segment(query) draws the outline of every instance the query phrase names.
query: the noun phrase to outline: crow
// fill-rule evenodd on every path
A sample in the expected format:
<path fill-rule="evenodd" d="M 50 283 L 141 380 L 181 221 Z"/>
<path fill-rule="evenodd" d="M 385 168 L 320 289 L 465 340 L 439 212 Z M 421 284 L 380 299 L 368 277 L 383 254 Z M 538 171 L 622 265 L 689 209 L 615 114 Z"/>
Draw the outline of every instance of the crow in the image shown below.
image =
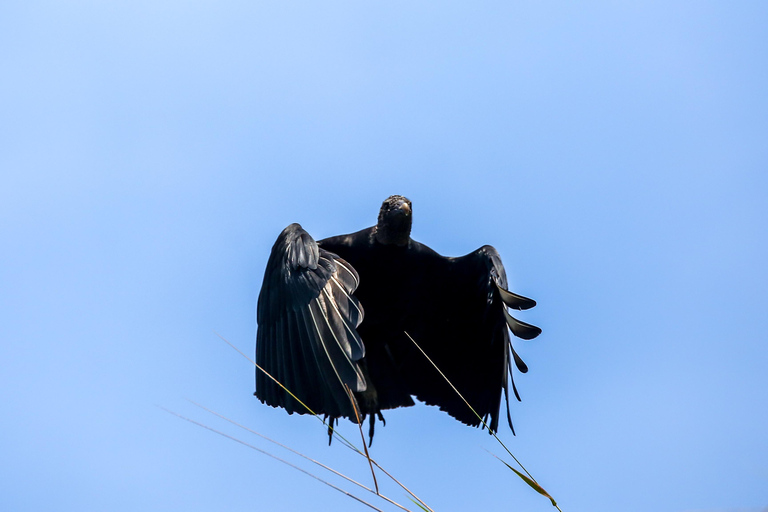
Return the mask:
<path fill-rule="evenodd" d="M 393 195 L 383 202 L 375 226 L 353 233 L 316 241 L 296 222 L 283 229 L 271 251 L 257 305 L 256 362 L 267 374 L 257 369 L 255 395 L 265 404 L 301 414 L 322 414 L 334 421 L 343 416 L 357 422 L 356 407 L 362 420 L 370 416 L 370 443 L 376 417 L 383 421 L 382 410 L 415 405 L 412 397 L 439 408 L 466 425 L 488 427 L 493 433 L 498 429 L 501 395 L 505 395 L 507 420 L 514 434 L 509 408 L 508 380 L 518 401 L 520 397 L 512 378 L 511 359 L 522 374 L 528 368 L 513 349 L 507 328 L 519 338 L 534 339 L 542 330 L 512 317 L 507 308 L 523 310 L 536 306 L 536 301 L 508 291 L 507 278 L 498 252 L 488 244 L 462 257 L 445 257 L 411 238 L 412 202 L 403 196 Z M 480 420 L 445 380 L 450 381 L 484 421 Z M 277 379 L 290 393 L 275 383 Z"/>

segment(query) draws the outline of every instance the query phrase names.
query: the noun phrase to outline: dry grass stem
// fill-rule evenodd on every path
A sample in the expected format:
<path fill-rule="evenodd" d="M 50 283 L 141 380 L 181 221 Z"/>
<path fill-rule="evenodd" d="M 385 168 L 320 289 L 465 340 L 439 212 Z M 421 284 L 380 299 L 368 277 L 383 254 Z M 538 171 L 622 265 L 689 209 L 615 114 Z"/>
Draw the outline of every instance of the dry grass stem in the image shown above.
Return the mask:
<path fill-rule="evenodd" d="M 524 481 L 535 490 L 541 494 L 549 498 L 555 507 L 560 510 L 554 499 L 550 496 L 521 463 L 511 452 L 492 429 L 487 424 L 440 369 L 424 351 L 409 333 L 404 332 L 417 348 L 432 365 L 467 406 L 475 415 L 483 425 L 520 467 L 525 472 L 525 476 L 508 464 L 504 463 L 519 476 Z"/>
<path fill-rule="evenodd" d="M 377 507 L 353 494 L 309 472 L 302 468 L 253 445 L 213 428 L 181 415 L 163 407 L 159 407 L 163 410 L 179 418 L 222 436 L 268 456 L 319 481 L 324 484 L 361 503 L 376 511 L 385 512 Z M 337 472 L 321 464 L 323 466 L 346 479 L 371 492 L 374 491 Z M 409 510 L 401 506 L 399 507 L 405 510 Z M 308 457 L 304 457 L 310 460 Z"/>
<path fill-rule="evenodd" d="M 214 330 L 214 334 L 252 364 L 253 366 L 266 375 L 283 389 L 326 427 L 343 445 L 364 457 L 374 466 L 381 471 L 397 485 L 404 490 L 419 507 L 430 512 L 434 512 L 434 510 L 391 474 L 387 471 L 373 459 L 369 455 L 363 438 L 364 453 L 335 429 L 333 428 L 332 423 L 328 423 L 321 417 L 307 406 L 290 391 L 286 387 L 233 344 Z M 393 502 L 392 503 L 401 508 L 403 507 Z M 242 427 L 249 431 L 246 427 Z"/>

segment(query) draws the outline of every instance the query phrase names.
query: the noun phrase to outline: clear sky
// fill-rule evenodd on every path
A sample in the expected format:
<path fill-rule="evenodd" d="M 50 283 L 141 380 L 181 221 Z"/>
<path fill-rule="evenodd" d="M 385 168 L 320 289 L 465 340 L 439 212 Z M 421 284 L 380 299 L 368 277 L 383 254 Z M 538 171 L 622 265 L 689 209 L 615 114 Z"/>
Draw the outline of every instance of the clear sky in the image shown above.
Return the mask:
<path fill-rule="evenodd" d="M 370 484 L 367 465 L 335 443 L 329 448 L 320 423 L 263 406 L 253 396 L 253 367 L 215 335 L 214 330 L 250 355 L 254 353 L 256 300 L 271 244 L 285 225 L 299 221 L 316 239 L 372 226 L 382 199 L 400 193 L 414 201 L 414 238 L 447 255 L 461 255 L 488 243 L 500 250 L 513 290 L 540 302 L 521 318 L 544 328 L 538 340 L 516 343 L 531 372 L 516 379 L 524 401 L 511 404 L 517 435 L 500 431 L 510 448 L 568 512 L 761 512 L 768 507 L 768 73 L 768 3 L 758 1 L 442 2 L 10 1 L 0 3 L 0 508 L 10 511 L 261 510 L 366 510 L 351 499 L 255 451 L 166 413 L 160 405 L 281 455 L 269 445 L 187 402 L 192 399 Z M 436 510 L 545 511 L 553 508 L 486 452 L 502 453 L 487 433 L 464 426 L 434 408 L 419 406 L 387 413 L 388 425 L 378 430 L 371 454 Z M 401 491 L 386 483 L 385 493 L 414 509 Z M 351 422 L 341 427 L 347 438 L 358 435 Z"/>

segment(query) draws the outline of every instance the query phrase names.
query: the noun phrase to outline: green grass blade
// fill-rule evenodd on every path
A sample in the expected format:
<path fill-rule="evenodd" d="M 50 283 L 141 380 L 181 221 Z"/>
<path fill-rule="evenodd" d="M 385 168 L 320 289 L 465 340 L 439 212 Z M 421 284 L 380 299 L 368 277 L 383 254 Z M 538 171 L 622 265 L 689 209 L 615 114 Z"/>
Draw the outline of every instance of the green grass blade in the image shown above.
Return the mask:
<path fill-rule="evenodd" d="M 417 506 L 422 510 L 425 512 L 432 512 L 431 509 L 429 509 L 424 506 L 423 505 L 412 498 L 409 497 L 410 500 Z"/>
<path fill-rule="evenodd" d="M 517 475 L 524 481 L 532 488 L 540 494 L 546 497 L 551 501 L 552 505 L 560 510 L 556 502 L 543 488 L 540 484 L 517 470 L 505 461 L 497 456 L 492 454 L 495 457 L 505 465 Z"/>

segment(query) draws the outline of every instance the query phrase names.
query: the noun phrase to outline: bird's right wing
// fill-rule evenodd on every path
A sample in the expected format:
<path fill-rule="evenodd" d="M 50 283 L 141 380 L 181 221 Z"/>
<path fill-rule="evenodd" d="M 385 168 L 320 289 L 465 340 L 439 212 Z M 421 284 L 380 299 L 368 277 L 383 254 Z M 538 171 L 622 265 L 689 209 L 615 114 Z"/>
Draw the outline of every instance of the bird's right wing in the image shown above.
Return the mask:
<path fill-rule="evenodd" d="M 359 362 L 366 352 L 356 329 L 363 319 L 363 309 L 353 294 L 359 282 L 358 274 L 348 263 L 336 255 L 319 247 L 313 238 L 297 224 L 291 224 L 279 236 L 271 251 L 258 301 L 256 359 L 257 364 L 283 385 L 315 413 L 354 418 L 354 411 L 344 385 L 357 392 L 365 391 L 366 383 Z M 310 412 L 269 377 L 257 368 L 255 395 L 264 403 L 302 414 Z"/>

